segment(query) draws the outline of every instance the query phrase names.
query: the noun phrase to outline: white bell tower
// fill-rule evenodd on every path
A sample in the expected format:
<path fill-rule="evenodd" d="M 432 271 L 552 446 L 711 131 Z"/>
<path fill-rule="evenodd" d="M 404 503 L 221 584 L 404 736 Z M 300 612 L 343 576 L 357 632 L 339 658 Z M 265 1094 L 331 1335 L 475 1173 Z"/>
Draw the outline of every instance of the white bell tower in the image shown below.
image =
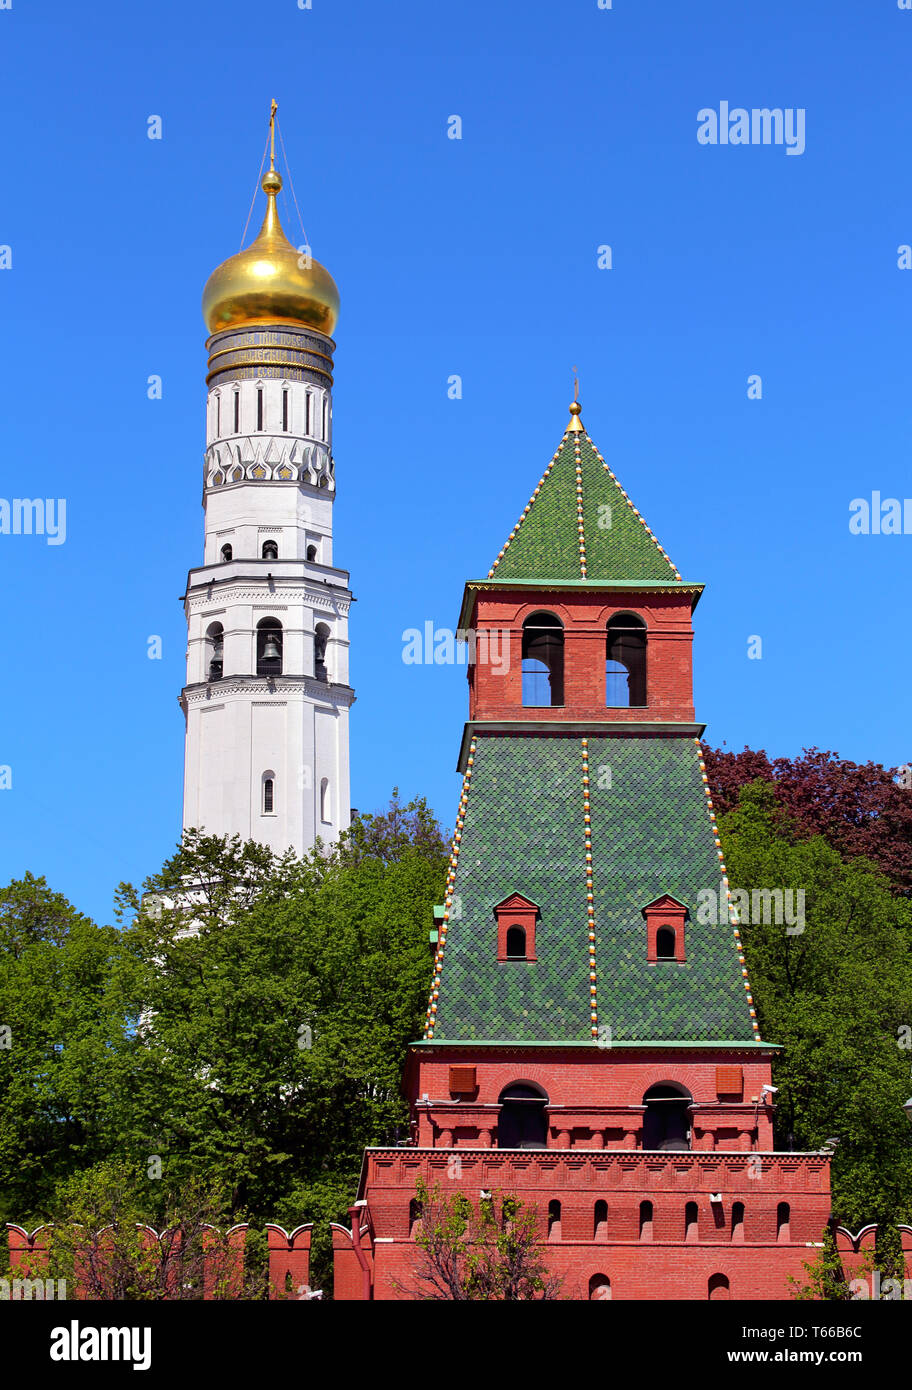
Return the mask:
<path fill-rule="evenodd" d="M 203 310 L 210 331 L 206 454 L 204 472 L 205 547 L 202 567 L 190 570 L 184 599 L 188 630 L 187 675 L 181 698 L 186 724 L 183 824 L 214 834 L 234 834 L 301 855 L 318 839 L 331 843 L 350 822 L 349 709 L 355 696 L 349 682 L 349 575 L 333 563 L 332 352 L 339 297 L 333 280 L 304 247 L 293 248 L 282 231 L 275 202 L 283 183 L 274 166 L 274 103 L 270 168 L 262 182 L 268 205 L 261 232 L 250 246 L 218 267 L 204 289 Z"/>

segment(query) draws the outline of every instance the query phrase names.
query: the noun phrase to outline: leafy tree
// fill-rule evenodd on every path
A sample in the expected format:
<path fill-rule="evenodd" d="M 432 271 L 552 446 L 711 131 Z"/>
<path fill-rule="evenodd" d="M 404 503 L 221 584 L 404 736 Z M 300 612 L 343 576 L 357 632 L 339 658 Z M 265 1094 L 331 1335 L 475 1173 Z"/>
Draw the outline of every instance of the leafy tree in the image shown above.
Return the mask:
<path fill-rule="evenodd" d="M 104 1155 L 115 1140 L 110 1128 L 109 1099 L 114 1078 L 112 1045 L 124 1036 L 125 1020 L 111 991 L 111 976 L 121 949 L 120 934 L 110 927 L 99 927 L 74 909 L 63 896 L 50 890 L 45 880 L 28 874 L 0 891 L 0 1220 L 22 1222 L 41 1215 L 58 1181 Z"/>
<path fill-rule="evenodd" d="M 421 1178 L 416 1185 L 416 1196 L 421 1212 L 415 1238 L 418 1254 L 415 1264 L 416 1285 L 413 1290 L 402 1286 L 401 1291 L 415 1298 L 442 1301 L 506 1301 L 553 1300 L 558 1298 L 562 1280 L 548 1273 L 544 1256 L 537 1210 L 499 1192 L 481 1198 L 476 1207 L 463 1192 L 443 1193 L 439 1182 L 430 1189 Z"/>
<path fill-rule="evenodd" d="M 408 1115 L 400 1084 L 407 1045 L 418 1034 L 430 969 L 428 932 L 444 881 L 446 854 L 441 832 L 422 801 L 401 808 L 395 799 L 387 816 L 360 819 L 338 847 L 317 849 L 303 861 L 273 857 L 264 847 L 190 833 L 161 873 L 147 880 L 142 893 L 123 884 L 120 902 L 136 914 L 124 933 L 116 980 L 122 1009 L 135 1019 L 135 1029 L 118 1050 L 121 1152 L 161 1168 L 170 1181 L 198 1170 L 226 1185 L 231 1213 L 292 1223 L 316 1220 L 315 1282 L 328 1282 L 329 1240 L 325 1220 L 342 1218 L 353 1199 L 365 1146 L 408 1136 Z"/>
<path fill-rule="evenodd" d="M 912 1048 L 912 902 L 893 894 L 889 880 L 867 859 L 844 860 L 822 837 L 800 838 L 769 783 L 760 780 L 743 789 L 738 804 L 719 823 L 732 888 L 775 887 L 805 891 L 805 930 L 753 923 L 741 929 L 763 1037 L 785 1046 L 775 1068 L 777 1141 L 784 1146 L 817 1151 L 831 1137 L 839 1139 L 832 1164 L 834 1217 L 852 1227 L 874 1220 L 886 1227 L 912 1219 L 912 1131 L 900 1108 L 910 1092 Z"/>
<path fill-rule="evenodd" d="M 264 1232 L 248 1231 L 245 1249 L 235 1253 L 227 1240 L 226 1192 L 217 1184 L 195 1176 L 183 1179 L 177 1189 L 166 1187 L 157 1202 L 158 1222 L 151 1221 L 149 1185 L 134 1165 L 121 1161 L 107 1161 L 70 1178 L 55 1192 L 50 1227 L 46 1234 L 46 1274 L 65 1281 L 70 1294 L 86 1300 L 170 1301 L 209 1298 L 238 1300 L 268 1298 L 268 1254 Z"/>
<path fill-rule="evenodd" d="M 741 753 L 706 747 L 704 753 L 709 781 L 718 815 L 734 809 L 741 788 L 760 778 L 774 789 L 776 802 L 789 816 L 792 835 L 801 839 L 821 835 L 845 858 L 866 856 L 891 880 L 899 891 L 912 894 L 912 788 L 908 769 L 890 769 L 870 761 L 863 766 L 816 748 L 805 749 L 800 757 L 770 759 L 764 751 L 745 748 Z"/>

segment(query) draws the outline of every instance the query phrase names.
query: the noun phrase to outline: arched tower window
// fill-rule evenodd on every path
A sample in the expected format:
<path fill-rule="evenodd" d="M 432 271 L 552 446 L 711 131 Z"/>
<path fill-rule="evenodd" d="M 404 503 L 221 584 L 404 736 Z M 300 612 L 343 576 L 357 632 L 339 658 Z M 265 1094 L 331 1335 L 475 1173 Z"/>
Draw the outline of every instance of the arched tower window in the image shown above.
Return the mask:
<path fill-rule="evenodd" d="M 780 1202 L 777 1207 L 777 1241 L 781 1243 L 785 1243 L 790 1241 L 790 1205 L 786 1202 Z"/>
<path fill-rule="evenodd" d="M 276 540 L 266 540 L 262 546 L 262 558 L 269 560 L 278 560 L 278 546 Z"/>
<path fill-rule="evenodd" d="M 516 925 L 512 925 L 507 929 L 506 938 L 506 954 L 509 959 L 526 959 L 526 933 L 523 927 Z"/>
<path fill-rule="evenodd" d="M 561 1205 L 560 1201 L 556 1199 L 552 1199 L 549 1203 L 548 1210 L 548 1238 L 552 1240 L 560 1240 L 561 1236 Z"/>
<path fill-rule="evenodd" d="M 307 561 L 317 561 L 317 547 L 314 543 L 307 546 L 306 557 Z"/>
<path fill-rule="evenodd" d="M 646 707 L 646 649 L 647 645 L 646 626 L 642 619 L 632 614 L 616 614 L 608 621 L 606 653 L 606 706 L 611 707 Z"/>
<path fill-rule="evenodd" d="M 328 681 L 328 674 L 325 660 L 327 645 L 330 634 L 330 628 L 323 622 L 316 624 L 314 642 L 314 670 L 315 678 L 324 682 Z"/>
<path fill-rule="evenodd" d="M 642 1146 L 644 1150 L 688 1150 L 690 1146 L 690 1107 L 693 1098 L 685 1088 L 677 1083 L 659 1083 L 649 1088 L 643 1098 L 645 1109 Z"/>
<path fill-rule="evenodd" d="M 220 418 L 221 414 L 220 407 L 220 395 L 217 391 L 215 394 L 215 412 L 216 416 L 215 425 L 215 433 L 216 437 L 220 437 L 221 431 L 221 422 Z"/>
<path fill-rule="evenodd" d="M 289 392 L 287 388 L 283 388 L 282 395 L 282 428 L 283 432 L 287 432 L 289 428 Z"/>
<path fill-rule="evenodd" d="M 595 1240 L 603 1240 L 607 1239 L 607 1229 L 608 1215 L 607 1202 L 604 1200 L 599 1200 L 595 1202 L 593 1218 L 593 1232 Z"/>
<path fill-rule="evenodd" d="M 543 1149 L 547 1147 L 547 1125 L 546 1106 L 548 1102 L 547 1094 L 539 1087 L 531 1083 L 515 1083 L 505 1088 L 500 1095 L 500 1112 L 498 1122 L 498 1147 L 506 1149 Z"/>
<path fill-rule="evenodd" d="M 264 392 L 262 387 L 257 387 L 257 430 L 260 431 L 264 429 Z"/>
<path fill-rule="evenodd" d="M 592 1275 L 589 1281 L 589 1300 L 606 1301 L 610 1301 L 612 1297 L 610 1279 L 605 1275 L 601 1273 L 597 1273 Z"/>
<path fill-rule="evenodd" d="M 275 775 L 271 770 L 264 773 L 262 779 L 262 810 L 263 814 L 270 815 L 275 813 Z"/>
<path fill-rule="evenodd" d="M 320 811 L 321 821 L 325 823 L 330 823 L 332 818 L 331 809 L 331 805 L 330 786 L 328 778 L 324 777 L 321 781 L 320 794 Z"/>
<path fill-rule="evenodd" d="M 214 622 L 206 629 L 206 679 L 212 681 L 220 679 L 223 673 L 223 656 L 224 636 L 223 625 L 219 622 Z"/>
<path fill-rule="evenodd" d="M 652 1240 L 653 1236 L 653 1227 L 654 1211 L 653 1204 L 650 1200 L 645 1200 L 640 1203 L 639 1214 L 639 1237 L 641 1241 L 648 1242 Z"/>
<path fill-rule="evenodd" d="M 239 433 L 240 417 L 240 394 L 238 389 L 233 392 L 233 431 L 235 434 Z"/>
<path fill-rule="evenodd" d="M 233 548 L 231 544 L 227 543 L 221 547 L 220 553 L 222 562 L 230 562 L 233 557 Z"/>
<path fill-rule="evenodd" d="M 312 393 L 307 391 L 305 397 L 305 435 L 309 437 L 312 433 Z"/>
<path fill-rule="evenodd" d="M 410 1236 L 414 1236 L 421 1220 L 422 1212 L 422 1207 L 420 1201 L 416 1198 L 412 1198 L 409 1203 L 409 1232 Z"/>
<path fill-rule="evenodd" d="M 729 1279 L 724 1275 L 720 1273 L 710 1276 L 708 1283 L 708 1298 L 711 1300 L 718 1299 L 727 1300 L 731 1298 Z"/>
<path fill-rule="evenodd" d="M 564 704 L 564 631 L 561 622 L 554 614 L 539 611 L 529 616 L 524 622 L 522 636 L 522 706 L 554 707 Z"/>
<path fill-rule="evenodd" d="M 685 1242 L 697 1242 L 699 1233 L 698 1222 L 698 1207 L 697 1203 L 693 1201 L 688 1201 L 685 1207 Z"/>
<path fill-rule="evenodd" d="M 256 633 L 256 675 L 275 675 L 283 673 L 283 635 L 281 623 L 274 618 L 264 618 L 258 623 Z"/>

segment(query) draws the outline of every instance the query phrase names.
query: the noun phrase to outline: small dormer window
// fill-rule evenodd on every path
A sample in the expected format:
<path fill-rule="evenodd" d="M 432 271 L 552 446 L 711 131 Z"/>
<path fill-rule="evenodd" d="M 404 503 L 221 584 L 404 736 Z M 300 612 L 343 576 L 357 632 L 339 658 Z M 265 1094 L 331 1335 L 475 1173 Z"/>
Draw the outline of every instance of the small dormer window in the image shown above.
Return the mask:
<path fill-rule="evenodd" d="M 514 893 L 493 908 L 497 926 L 497 959 L 502 962 L 511 961 L 536 962 L 536 924 L 540 914 L 538 906 L 519 893 Z"/>
<path fill-rule="evenodd" d="M 647 928 L 647 962 L 652 965 L 685 963 L 685 924 L 689 909 L 667 893 L 644 907 L 642 912 Z"/>

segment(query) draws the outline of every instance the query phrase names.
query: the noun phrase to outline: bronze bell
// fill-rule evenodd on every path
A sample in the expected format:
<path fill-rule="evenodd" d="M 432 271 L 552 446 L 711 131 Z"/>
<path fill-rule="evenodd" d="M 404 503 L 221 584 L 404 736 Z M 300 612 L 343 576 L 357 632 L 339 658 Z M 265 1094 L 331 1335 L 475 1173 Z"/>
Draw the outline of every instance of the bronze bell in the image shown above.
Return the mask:
<path fill-rule="evenodd" d="M 279 660 L 281 656 L 281 652 L 275 636 L 271 632 L 266 641 L 263 651 L 263 659 L 269 661 Z"/>

